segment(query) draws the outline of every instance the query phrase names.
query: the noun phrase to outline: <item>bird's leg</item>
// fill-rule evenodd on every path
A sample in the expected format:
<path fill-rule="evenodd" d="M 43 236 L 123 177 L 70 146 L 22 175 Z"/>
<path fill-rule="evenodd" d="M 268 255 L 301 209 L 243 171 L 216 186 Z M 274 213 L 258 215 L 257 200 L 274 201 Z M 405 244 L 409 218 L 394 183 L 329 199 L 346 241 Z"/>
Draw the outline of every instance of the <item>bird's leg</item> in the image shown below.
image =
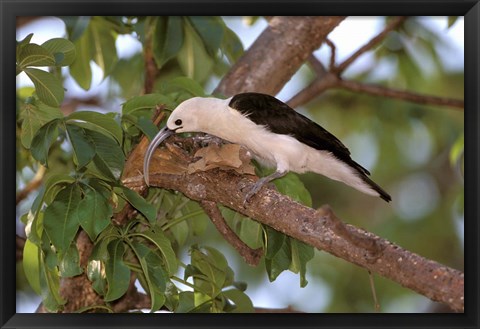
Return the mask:
<path fill-rule="evenodd" d="M 244 204 L 254 195 L 265 185 L 271 181 L 278 178 L 282 177 L 288 172 L 284 171 L 277 171 L 272 174 L 265 177 L 260 178 L 254 185 L 252 189 L 248 192 L 244 200 Z"/>

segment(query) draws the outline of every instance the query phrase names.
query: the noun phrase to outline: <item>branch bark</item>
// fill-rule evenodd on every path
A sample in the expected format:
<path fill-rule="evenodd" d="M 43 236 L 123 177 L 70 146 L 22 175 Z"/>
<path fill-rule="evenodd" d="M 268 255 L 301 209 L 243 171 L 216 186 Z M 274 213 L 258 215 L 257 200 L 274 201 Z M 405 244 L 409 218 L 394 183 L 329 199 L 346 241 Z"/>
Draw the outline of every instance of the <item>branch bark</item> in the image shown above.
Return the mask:
<path fill-rule="evenodd" d="M 243 92 L 252 91 L 265 93 L 273 95 L 277 94 L 315 49 L 319 48 L 328 35 L 345 17 L 291 17 L 275 16 L 269 20 L 269 27 L 258 37 L 249 50 L 245 53 L 225 76 L 214 92 L 229 96 Z"/>
<path fill-rule="evenodd" d="M 443 302 L 458 312 L 463 312 L 464 304 L 464 277 L 463 273 L 417 255 L 373 234 L 350 225 L 343 224 L 328 207 L 318 211 L 304 206 L 273 190 L 263 187 L 244 207 L 243 202 L 247 192 L 253 187 L 254 181 L 248 177 L 235 174 L 233 172 L 214 169 L 206 172 L 195 173 L 190 175 L 150 174 L 150 185 L 180 191 L 193 200 L 203 202 L 208 201 L 222 204 L 244 215 L 254 219 L 292 237 L 366 269 L 390 279 L 435 301 Z M 143 175 L 126 179 L 122 182 L 131 189 L 144 189 Z M 159 168 L 163 164 L 155 163 L 155 156 L 151 167 Z M 169 152 L 164 149 L 158 151 Z M 165 159 L 165 154 L 161 157 Z"/>

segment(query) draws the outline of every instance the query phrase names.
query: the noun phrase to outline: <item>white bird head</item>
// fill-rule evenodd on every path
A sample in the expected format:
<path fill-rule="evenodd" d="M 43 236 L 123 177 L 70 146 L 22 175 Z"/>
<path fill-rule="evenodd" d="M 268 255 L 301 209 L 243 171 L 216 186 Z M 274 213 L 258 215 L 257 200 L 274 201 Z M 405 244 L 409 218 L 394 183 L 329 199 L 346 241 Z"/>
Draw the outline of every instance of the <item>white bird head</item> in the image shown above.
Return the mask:
<path fill-rule="evenodd" d="M 166 139 L 175 133 L 192 132 L 209 132 L 209 127 L 216 111 L 229 103 L 225 100 L 214 98 L 198 97 L 194 97 L 183 102 L 172 112 L 164 128 L 160 130 L 158 134 L 153 138 L 145 153 L 143 169 L 145 181 L 149 186 L 149 164 L 155 149 Z"/>

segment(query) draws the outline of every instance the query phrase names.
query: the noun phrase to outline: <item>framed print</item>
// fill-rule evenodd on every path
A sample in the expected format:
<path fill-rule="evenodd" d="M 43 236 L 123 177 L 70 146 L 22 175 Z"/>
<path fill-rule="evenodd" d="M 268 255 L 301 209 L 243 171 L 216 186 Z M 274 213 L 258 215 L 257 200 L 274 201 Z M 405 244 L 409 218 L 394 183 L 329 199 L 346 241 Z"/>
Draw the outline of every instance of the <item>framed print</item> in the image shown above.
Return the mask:
<path fill-rule="evenodd" d="M 2 11 L 2 146 L 1 179 L 2 239 L 1 328 L 70 327 L 369 327 L 478 326 L 478 232 L 478 158 L 478 56 L 479 6 L 477 2 L 347 2 L 307 1 L 276 4 L 222 1 L 95 2 L 67 1 L 2 1 Z M 11 195 L 15 186 L 15 208 Z"/>

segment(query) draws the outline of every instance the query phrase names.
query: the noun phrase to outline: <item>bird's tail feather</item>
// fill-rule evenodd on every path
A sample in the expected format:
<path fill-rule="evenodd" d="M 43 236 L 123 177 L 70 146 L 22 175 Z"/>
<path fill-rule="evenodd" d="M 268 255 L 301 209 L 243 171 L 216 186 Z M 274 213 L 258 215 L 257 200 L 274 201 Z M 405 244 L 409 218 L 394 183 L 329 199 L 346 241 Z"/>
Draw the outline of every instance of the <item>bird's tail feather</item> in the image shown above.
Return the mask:
<path fill-rule="evenodd" d="M 360 173 L 360 176 L 363 181 L 368 184 L 371 188 L 377 192 L 381 198 L 387 202 L 390 202 L 391 200 L 391 196 L 377 184 L 369 178 L 369 177 L 362 173 Z"/>

